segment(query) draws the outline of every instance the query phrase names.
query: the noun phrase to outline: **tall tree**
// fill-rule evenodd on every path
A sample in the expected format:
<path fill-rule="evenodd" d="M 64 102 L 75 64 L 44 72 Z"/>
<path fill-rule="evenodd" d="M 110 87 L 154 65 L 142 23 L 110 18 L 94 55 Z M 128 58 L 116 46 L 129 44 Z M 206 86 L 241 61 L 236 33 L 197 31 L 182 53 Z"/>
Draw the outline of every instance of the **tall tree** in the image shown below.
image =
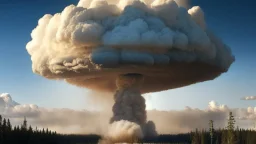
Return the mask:
<path fill-rule="evenodd" d="M 192 144 L 200 144 L 200 138 L 199 133 L 197 128 L 196 130 L 193 134 L 192 139 Z M 56 132 L 55 131 L 55 133 L 56 133 Z"/>
<path fill-rule="evenodd" d="M 3 120 L 2 128 L 3 132 L 5 132 L 7 127 L 7 123 L 5 117 Z"/>
<path fill-rule="evenodd" d="M 5 143 L 6 143 L 6 138 L 7 140 L 6 134 L 7 130 L 6 132 L 7 128 L 7 123 L 5 118 L 3 119 L 2 130 L 2 140 L 3 138 L 2 142 Z"/>
<path fill-rule="evenodd" d="M 209 129 L 211 141 L 211 144 L 213 144 L 214 132 L 213 120 L 210 120 L 209 125 L 210 128 Z"/>
<path fill-rule="evenodd" d="M 228 129 L 227 134 L 227 143 L 230 144 L 234 144 L 235 142 L 234 127 L 235 129 L 235 120 L 233 115 L 231 111 L 229 114 L 228 122 L 227 131 Z"/>
<path fill-rule="evenodd" d="M 24 131 L 28 130 L 27 129 L 27 121 L 25 116 L 24 119 L 21 129 Z"/>
<path fill-rule="evenodd" d="M 0 114 L 0 129 L 2 125 L 2 116 Z"/>
<path fill-rule="evenodd" d="M 12 126 L 9 119 L 7 121 L 7 130 L 10 131 L 12 130 Z"/>
<path fill-rule="evenodd" d="M 28 131 L 31 133 L 33 133 L 33 130 L 30 124 Z"/>

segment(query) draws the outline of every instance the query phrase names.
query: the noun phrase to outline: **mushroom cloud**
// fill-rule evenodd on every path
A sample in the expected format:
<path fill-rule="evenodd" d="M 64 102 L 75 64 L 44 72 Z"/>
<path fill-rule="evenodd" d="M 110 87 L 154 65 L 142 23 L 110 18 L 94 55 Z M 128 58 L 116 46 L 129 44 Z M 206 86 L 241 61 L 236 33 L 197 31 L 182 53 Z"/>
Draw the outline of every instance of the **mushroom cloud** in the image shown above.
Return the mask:
<path fill-rule="evenodd" d="M 189 9 L 187 4 L 184 4 L 184 0 L 80 0 L 77 6 L 71 5 L 66 7 L 62 12 L 53 15 L 47 14 L 40 19 L 37 26 L 31 33 L 32 40 L 26 46 L 27 51 L 31 56 L 33 72 L 49 79 L 62 79 L 71 84 L 97 91 L 113 92 L 115 101 L 113 108 L 113 116 L 109 123 L 115 123 L 115 127 L 124 125 L 129 128 L 137 126 L 128 126 L 124 123 L 128 121 L 132 125 L 137 124 L 144 130 L 144 134 L 151 133 L 146 131 L 153 128 L 147 128 L 145 101 L 141 94 L 143 93 L 154 92 L 177 88 L 204 81 L 212 80 L 228 70 L 235 59 L 231 52 L 230 48 L 225 44 L 208 29 L 204 17 L 204 12 L 199 6 L 195 6 Z M 116 124 L 119 120 L 122 124 Z"/>

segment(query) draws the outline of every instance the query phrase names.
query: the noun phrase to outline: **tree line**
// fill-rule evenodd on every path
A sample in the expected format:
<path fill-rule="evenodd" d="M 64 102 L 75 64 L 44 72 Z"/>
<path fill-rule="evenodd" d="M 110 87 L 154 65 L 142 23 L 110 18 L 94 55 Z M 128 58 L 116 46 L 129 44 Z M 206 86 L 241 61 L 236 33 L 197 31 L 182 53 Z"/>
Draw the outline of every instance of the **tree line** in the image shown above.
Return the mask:
<path fill-rule="evenodd" d="M 71 135 L 57 134 L 56 131 L 52 131 L 47 128 L 39 129 L 37 128 L 33 129 L 30 125 L 29 127 L 26 118 L 24 118 L 24 120 L 22 124 L 17 126 L 12 126 L 12 125 L 9 119 L 2 118 L 1 114 L 0 116 L 0 144 L 67 144 L 88 143 L 97 143 L 97 142 L 100 138 L 100 136 L 96 135 Z"/>
<path fill-rule="evenodd" d="M 238 127 L 235 127 L 235 119 L 231 111 L 227 120 L 227 126 L 224 128 L 215 129 L 214 126 L 214 121 L 212 120 L 209 121 L 209 129 L 204 129 L 200 130 L 196 129 L 196 130 L 189 133 L 173 135 L 160 135 L 154 139 L 150 138 L 144 138 L 143 142 L 165 143 L 172 143 L 193 144 L 256 144 L 256 131 L 254 130 L 246 129 L 242 129 Z"/>
<path fill-rule="evenodd" d="M 197 129 L 196 131 L 191 133 L 191 143 L 194 144 L 256 144 L 256 131 L 254 130 L 246 129 L 242 129 L 238 127 L 235 127 L 235 122 L 236 122 L 233 115 L 232 116 L 232 112 L 230 112 L 226 128 L 214 130 L 214 121 L 210 120 L 209 125 L 209 129 L 208 131 L 204 130 L 201 130 L 200 133 Z"/>

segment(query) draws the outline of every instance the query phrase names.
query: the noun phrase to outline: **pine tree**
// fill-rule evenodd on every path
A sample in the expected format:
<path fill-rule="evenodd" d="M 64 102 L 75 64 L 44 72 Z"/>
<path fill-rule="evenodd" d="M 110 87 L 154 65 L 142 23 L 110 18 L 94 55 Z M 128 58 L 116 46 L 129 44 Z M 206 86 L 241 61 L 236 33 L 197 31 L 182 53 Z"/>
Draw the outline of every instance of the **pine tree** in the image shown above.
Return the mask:
<path fill-rule="evenodd" d="M 25 116 L 24 119 L 21 129 L 24 131 L 28 130 L 27 129 L 27 121 Z"/>
<path fill-rule="evenodd" d="M 2 125 L 2 116 L 0 114 L 0 129 Z"/>
<path fill-rule="evenodd" d="M 28 131 L 30 132 L 28 133 L 33 133 L 33 130 L 30 124 Z"/>
<path fill-rule="evenodd" d="M 17 127 L 15 126 L 14 125 L 13 131 L 17 131 Z"/>
<path fill-rule="evenodd" d="M 2 142 L 5 143 L 6 143 L 7 135 L 6 137 L 7 123 L 5 118 L 3 119 L 2 130 Z"/>
<path fill-rule="evenodd" d="M 9 119 L 7 121 L 7 130 L 10 131 L 12 130 L 12 126 Z"/>
<path fill-rule="evenodd" d="M 233 114 L 232 116 L 232 112 L 230 112 L 229 115 L 228 124 L 227 128 L 228 132 L 227 135 L 228 133 L 227 139 L 227 143 L 230 144 L 234 144 L 235 142 L 234 127 L 235 129 L 235 120 Z"/>
<path fill-rule="evenodd" d="M 210 126 L 209 133 L 210 131 L 211 144 L 213 144 L 214 133 L 213 120 L 210 120 L 209 125 Z"/>
<path fill-rule="evenodd" d="M 5 118 L 4 117 L 2 127 L 2 131 L 5 132 L 7 127 L 7 123 Z"/>
<path fill-rule="evenodd" d="M 241 143 L 240 138 L 240 131 L 238 126 L 237 125 L 235 137 L 236 142 L 234 143 L 240 144 Z"/>
<path fill-rule="evenodd" d="M 17 132 L 21 131 L 20 130 L 20 127 L 18 125 L 16 128 Z"/>
<path fill-rule="evenodd" d="M 192 140 L 192 144 L 200 144 L 199 133 L 197 128 L 193 135 Z M 55 133 L 56 135 L 56 132 Z"/>

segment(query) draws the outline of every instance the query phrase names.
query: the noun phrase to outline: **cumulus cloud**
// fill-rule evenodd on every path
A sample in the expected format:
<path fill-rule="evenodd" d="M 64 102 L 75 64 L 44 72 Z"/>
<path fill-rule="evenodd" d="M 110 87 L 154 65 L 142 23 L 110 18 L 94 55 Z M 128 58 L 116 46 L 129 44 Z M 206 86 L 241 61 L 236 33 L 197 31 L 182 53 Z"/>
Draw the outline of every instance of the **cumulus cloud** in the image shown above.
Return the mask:
<path fill-rule="evenodd" d="M 5 106 L 15 106 L 20 104 L 12 100 L 12 98 L 10 94 L 8 93 L 2 93 L 0 96 L 0 103 L 3 103 L 1 104 L 5 103 Z"/>
<path fill-rule="evenodd" d="M 0 102 L 0 107 L 6 108 L 1 113 L 5 117 L 10 119 L 14 125 L 21 123 L 25 115 L 28 119 L 28 123 L 35 127 L 36 126 L 39 128 L 45 128 L 47 127 L 60 133 L 80 133 L 85 134 L 87 133 L 106 134 L 108 129 L 109 120 L 112 114 L 109 110 L 111 108 L 104 108 L 108 111 L 93 111 L 83 110 L 61 109 L 51 109 L 39 107 L 35 105 L 21 104 L 14 106 L 10 106 L 6 107 L 6 105 Z M 232 111 L 236 119 L 237 126 L 244 128 L 252 128 L 253 126 L 252 121 L 256 121 L 256 107 L 242 108 L 230 108 L 225 105 L 221 105 L 214 101 L 211 101 L 205 109 L 199 109 L 195 108 L 187 107 L 183 110 L 172 110 L 168 111 L 150 110 L 147 111 L 148 120 L 154 121 L 155 126 L 154 126 L 159 134 L 178 133 L 182 133 L 190 131 L 196 128 L 208 128 L 208 123 L 210 119 L 214 120 L 215 126 L 217 128 L 226 126 L 229 111 Z M 114 128 L 117 126 L 122 125 L 122 122 L 118 123 L 111 128 Z M 135 131 L 137 131 L 136 126 L 134 124 Z"/>
<path fill-rule="evenodd" d="M 240 99 L 242 100 L 256 100 L 256 96 L 247 96 L 242 98 Z"/>
<path fill-rule="evenodd" d="M 72 84 L 90 89 L 115 92 L 115 79 L 119 74 L 134 73 L 139 73 L 145 75 L 145 84 L 142 88 L 142 93 L 165 90 L 184 86 L 195 83 L 213 79 L 222 73 L 227 71 L 232 63 L 235 59 L 231 52 L 230 48 L 225 44 L 210 31 L 205 22 L 203 10 L 199 6 L 189 7 L 188 0 L 80 0 L 78 5 L 72 5 L 68 6 L 61 12 L 53 15 L 47 14 L 40 19 L 37 26 L 31 33 L 32 40 L 26 44 L 26 49 L 31 56 L 33 73 L 34 72 L 50 79 L 63 79 Z M 154 75 L 158 72 L 159 76 Z"/>

